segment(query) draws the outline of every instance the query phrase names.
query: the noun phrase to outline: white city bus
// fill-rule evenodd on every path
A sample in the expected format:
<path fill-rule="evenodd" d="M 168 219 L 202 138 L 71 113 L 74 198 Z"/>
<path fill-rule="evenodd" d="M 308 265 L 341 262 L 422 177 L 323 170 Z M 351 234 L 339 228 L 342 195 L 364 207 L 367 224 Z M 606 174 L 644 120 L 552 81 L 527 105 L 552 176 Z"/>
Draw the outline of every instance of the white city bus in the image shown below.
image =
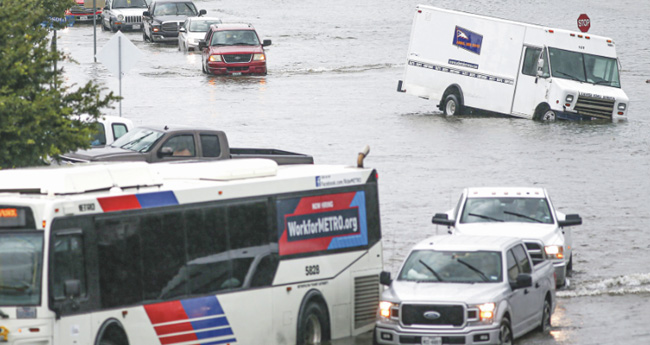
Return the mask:
<path fill-rule="evenodd" d="M 368 168 L 322 165 L 300 165 L 280 166 L 266 159 L 148 165 L 144 163 L 113 163 L 52 168 L 0 170 L 0 340 L 13 344 L 145 345 L 238 344 L 306 344 L 357 335 L 373 328 L 379 297 L 379 274 L 382 268 L 381 239 L 376 172 Z"/>

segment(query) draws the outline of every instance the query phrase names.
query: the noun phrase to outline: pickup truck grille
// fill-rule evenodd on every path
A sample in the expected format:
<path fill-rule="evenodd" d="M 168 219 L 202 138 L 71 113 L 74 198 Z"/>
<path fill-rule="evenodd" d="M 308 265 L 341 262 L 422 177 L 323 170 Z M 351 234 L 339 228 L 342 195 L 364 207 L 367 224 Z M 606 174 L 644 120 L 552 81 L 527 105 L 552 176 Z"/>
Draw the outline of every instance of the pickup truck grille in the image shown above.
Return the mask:
<path fill-rule="evenodd" d="M 401 315 L 402 324 L 406 326 L 418 325 L 437 326 L 446 326 L 461 327 L 465 322 L 465 311 L 463 305 L 444 305 L 412 304 L 406 304 L 402 306 Z M 437 318 L 427 318 L 423 315 L 428 312 L 437 312 L 440 316 Z"/>
<path fill-rule="evenodd" d="M 576 104 L 574 108 L 580 115 L 587 116 L 595 117 L 605 119 L 611 119 L 614 108 L 615 100 L 597 98 L 580 95 L 577 100 Z"/>
<path fill-rule="evenodd" d="M 166 22 L 162 24 L 162 31 L 169 32 L 177 32 L 178 30 L 178 23 L 176 22 Z"/>
<path fill-rule="evenodd" d="M 252 54 L 225 54 L 227 55 L 223 55 L 224 61 L 227 63 L 248 63 L 250 62 L 252 58 Z"/>

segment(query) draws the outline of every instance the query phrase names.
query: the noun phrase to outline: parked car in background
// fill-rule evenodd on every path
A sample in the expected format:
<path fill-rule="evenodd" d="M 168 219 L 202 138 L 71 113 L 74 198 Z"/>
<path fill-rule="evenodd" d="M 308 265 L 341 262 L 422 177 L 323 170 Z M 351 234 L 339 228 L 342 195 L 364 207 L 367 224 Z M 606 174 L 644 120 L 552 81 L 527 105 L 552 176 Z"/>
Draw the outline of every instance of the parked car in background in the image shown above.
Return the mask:
<path fill-rule="evenodd" d="M 191 0 L 156 0 L 150 4 L 147 10 L 143 12 L 143 38 L 145 42 L 176 42 L 178 38 L 179 28 L 184 21 L 189 17 L 194 17 L 201 16 L 207 13 L 204 9 L 199 11 Z"/>
<path fill-rule="evenodd" d="M 178 49 L 181 51 L 198 51 L 198 42 L 204 38 L 211 25 L 222 23 L 221 19 L 214 17 L 188 17 L 179 29 L 178 42 Z"/>
<path fill-rule="evenodd" d="M 98 8 L 86 7 L 84 4 L 84 0 L 76 0 L 76 4 L 66 11 L 65 15 L 67 18 L 71 18 L 74 22 L 92 22 L 94 17 L 95 17 L 97 21 L 101 20 L 102 9 Z M 92 0 L 87 0 L 91 3 L 92 5 Z"/>
<path fill-rule="evenodd" d="M 142 30 L 142 14 L 145 9 L 147 9 L 147 4 L 145 0 L 107 0 L 101 16 L 101 24 L 103 30 L 111 30 L 112 32 L 130 30 Z"/>
<path fill-rule="evenodd" d="M 449 232 L 453 234 L 473 235 L 510 236 L 522 238 L 531 254 L 534 260 L 540 260 L 543 255 L 547 256 L 554 264 L 558 287 L 564 286 L 573 267 L 573 262 L 572 258 L 573 250 L 571 226 L 582 224 L 582 220 L 578 214 L 565 215 L 554 208 L 547 191 L 543 188 L 484 187 L 482 188 L 468 188 L 463 191 L 455 208 L 445 213 L 436 213 L 432 220 L 434 224 L 445 225 L 450 228 Z"/>
<path fill-rule="evenodd" d="M 212 26 L 206 35 L 204 40 L 199 41 L 199 48 L 202 52 L 202 69 L 204 73 L 219 75 L 267 75 L 266 58 L 265 52 L 263 47 L 268 46 L 272 43 L 270 39 L 260 40 L 254 27 L 250 24 L 218 24 Z"/>
<path fill-rule="evenodd" d="M 513 344 L 513 340 L 535 329 L 547 334 L 550 330 L 552 314 L 556 306 L 556 291 L 552 264 L 546 260 L 534 262 L 521 239 L 511 237 L 465 236 L 442 235 L 429 238 L 418 243 L 411 251 L 404 262 L 396 279 L 391 281 L 389 272 L 381 272 L 380 282 L 389 287 L 382 292 L 374 336 L 373 344 Z"/>
<path fill-rule="evenodd" d="M 133 129 L 134 125 L 131 120 L 123 117 L 103 115 L 96 120 L 97 131 L 93 136 L 91 140 L 91 145 L 94 147 L 109 145 L 126 133 Z M 95 120 L 90 115 L 82 115 L 77 118 L 83 122 L 94 122 Z"/>

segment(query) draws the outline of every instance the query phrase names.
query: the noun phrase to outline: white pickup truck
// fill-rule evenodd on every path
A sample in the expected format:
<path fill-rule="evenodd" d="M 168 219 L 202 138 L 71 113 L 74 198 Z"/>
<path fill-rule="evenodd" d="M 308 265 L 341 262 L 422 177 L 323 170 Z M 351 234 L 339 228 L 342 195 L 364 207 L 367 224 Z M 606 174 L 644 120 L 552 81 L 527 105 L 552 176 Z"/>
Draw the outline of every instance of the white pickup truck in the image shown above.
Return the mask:
<path fill-rule="evenodd" d="M 571 226 L 582 224 L 582 218 L 577 214 L 565 214 L 556 210 L 553 205 L 546 189 L 535 187 L 481 187 L 479 188 L 467 188 L 463 191 L 455 208 L 445 213 L 437 213 L 432 219 L 433 224 L 448 225 L 450 234 L 501 236 L 509 236 L 518 237 L 523 239 L 534 260 L 545 253 L 553 263 L 557 278 L 557 287 L 563 287 L 568 283 L 568 279 L 573 267 L 573 247 Z"/>
<path fill-rule="evenodd" d="M 412 249 L 403 264 L 396 279 L 392 281 L 388 272 L 381 272 L 380 282 L 388 287 L 382 294 L 373 340 L 373 344 L 512 344 L 513 340 L 536 328 L 543 332 L 550 331 L 551 317 L 556 305 L 554 273 L 551 261 L 538 259 L 534 264 L 522 240 L 513 237 L 442 235 L 423 240 Z"/>

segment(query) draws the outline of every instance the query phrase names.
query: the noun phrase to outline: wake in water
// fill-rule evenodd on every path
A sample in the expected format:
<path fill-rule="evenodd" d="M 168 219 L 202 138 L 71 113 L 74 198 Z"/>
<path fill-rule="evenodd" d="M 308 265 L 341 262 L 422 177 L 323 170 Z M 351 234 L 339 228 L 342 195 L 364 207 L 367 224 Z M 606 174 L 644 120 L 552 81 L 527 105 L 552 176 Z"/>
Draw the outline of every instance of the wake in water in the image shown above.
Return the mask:
<path fill-rule="evenodd" d="M 605 295 L 618 295 L 639 294 L 650 293 L 650 273 L 640 273 L 606 279 L 599 281 L 583 284 L 576 286 L 572 289 L 567 290 L 557 291 L 557 297 L 567 298 L 574 297 Z"/>

